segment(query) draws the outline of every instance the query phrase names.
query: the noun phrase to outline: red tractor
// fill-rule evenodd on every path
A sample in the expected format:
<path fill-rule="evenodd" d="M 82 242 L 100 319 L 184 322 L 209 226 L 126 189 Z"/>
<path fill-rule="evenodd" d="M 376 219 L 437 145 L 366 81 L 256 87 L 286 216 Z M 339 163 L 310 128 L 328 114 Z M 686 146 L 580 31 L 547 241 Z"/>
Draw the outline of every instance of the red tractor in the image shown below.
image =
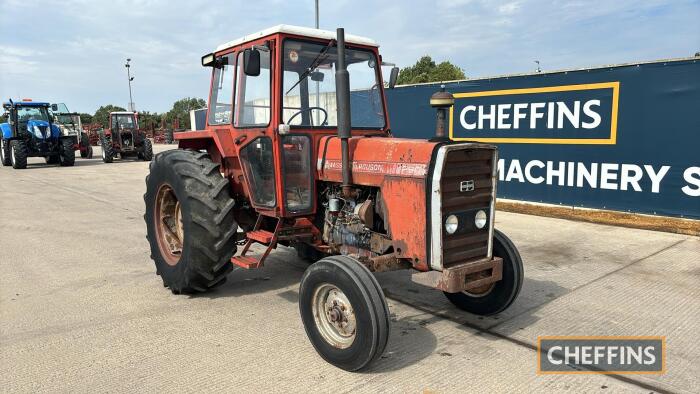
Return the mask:
<path fill-rule="evenodd" d="M 489 315 L 504 311 L 518 295 L 523 279 L 523 264 L 515 245 L 494 227 L 497 169 L 497 147 L 478 143 L 455 143 L 444 137 L 446 115 L 454 100 L 448 92 L 438 92 L 430 101 L 438 109 L 437 136 L 429 141 L 394 138 L 390 133 L 378 45 L 371 39 L 313 29 L 281 25 L 225 44 L 202 58 L 202 65 L 213 69 L 206 130 L 176 133 L 179 149 L 160 153 L 151 164 L 145 196 L 147 236 L 157 273 L 174 294 L 204 292 L 224 283 L 233 266 L 251 269 L 262 267 L 268 254 L 279 245 L 295 247 L 300 256 L 314 263 L 304 273 L 299 290 L 299 310 L 310 341 L 324 360 L 346 370 L 359 370 L 378 358 L 384 350 L 389 336 L 389 313 L 382 289 L 372 273 L 400 269 L 413 269 L 413 281 L 441 290 L 454 305 L 470 313 Z M 245 233 L 242 250 L 237 254 L 239 226 Z M 252 255 L 251 244 L 262 244 L 262 254 Z M 388 86 L 393 87 L 399 70 L 393 67 Z"/>
<path fill-rule="evenodd" d="M 122 159 L 131 156 L 135 156 L 144 161 L 151 161 L 153 157 L 153 150 L 151 141 L 147 138 L 146 133 L 138 128 L 138 120 L 137 113 L 133 112 L 111 112 L 109 116 L 109 128 L 104 131 L 101 139 L 102 153 L 102 158 L 105 163 L 112 163 L 114 158 L 118 155 Z"/>

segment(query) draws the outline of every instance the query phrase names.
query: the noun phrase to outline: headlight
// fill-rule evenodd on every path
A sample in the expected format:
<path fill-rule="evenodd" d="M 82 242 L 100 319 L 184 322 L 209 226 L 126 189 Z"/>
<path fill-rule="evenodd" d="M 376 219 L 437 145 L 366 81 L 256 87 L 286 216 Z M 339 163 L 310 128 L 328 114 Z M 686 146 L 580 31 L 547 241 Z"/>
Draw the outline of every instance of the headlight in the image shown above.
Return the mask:
<path fill-rule="evenodd" d="M 37 138 L 43 139 L 43 136 L 39 127 L 35 125 L 34 125 L 32 129 L 32 130 L 34 134 Z"/>
<path fill-rule="evenodd" d="M 475 218 L 475 226 L 479 229 L 483 229 L 487 222 L 487 215 L 485 211 L 484 210 L 480 210 L 476 213 Z"/>
<path fill-rule="evenodd" d="M 449 215 L 445 221 L 445 229 L 448 234 L 453 234 L 455 233 L 457 229 L 459 224 L 458 222 L 458 218 L 454 215 Z"/>

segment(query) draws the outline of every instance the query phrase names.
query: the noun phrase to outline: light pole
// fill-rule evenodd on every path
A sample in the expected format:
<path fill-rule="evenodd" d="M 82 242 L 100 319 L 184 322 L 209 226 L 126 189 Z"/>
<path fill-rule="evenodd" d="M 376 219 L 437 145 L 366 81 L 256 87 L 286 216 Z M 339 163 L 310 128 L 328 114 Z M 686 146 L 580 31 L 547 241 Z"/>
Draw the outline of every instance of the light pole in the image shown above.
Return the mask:
<path fill-rule="evenodd" d="M 536 72 L 539 73 L 541 73 L 540 62 L 539 60 L 538 60 L 533 61 L 537 64 Z"/>
<path fill-rule="evenodd" d="M 131 82 L 134 78 L 130 76 L 130 63 L 131 59 L 127 57 L 125 66 L 127 70 L 129 89 L 130 100 L 129 103 L 129 111 L 135 111 L 134 106 L 132 94 Z"/>

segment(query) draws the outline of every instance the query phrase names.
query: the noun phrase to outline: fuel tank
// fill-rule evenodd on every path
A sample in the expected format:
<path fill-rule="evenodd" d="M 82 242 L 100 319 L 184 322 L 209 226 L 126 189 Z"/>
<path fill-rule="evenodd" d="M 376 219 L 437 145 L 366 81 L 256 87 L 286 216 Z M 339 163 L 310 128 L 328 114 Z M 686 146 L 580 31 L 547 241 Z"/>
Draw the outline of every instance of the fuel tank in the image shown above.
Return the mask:
<path fill-rule="evenodd" d="M 427 243 L 428 192 L 427 181 L 433 154 L 438 143 L 425 140 L 382 137 L 357 137 L 349 139 L 349 155 L 352 166 L 352 184 L 379 187 L 381 194 L 381 207 L 387 211 L 382 214 L 388 222 L 389 234 L 394 242 L 394 249 L 399 257 L 412 260 L 415 269 L 428 270 Z M 329 136 L 321 139 L 318 149 L 317 166 L 318 180 L 341 183 L 342 179 L 341 145 L 339 137 Z"/>

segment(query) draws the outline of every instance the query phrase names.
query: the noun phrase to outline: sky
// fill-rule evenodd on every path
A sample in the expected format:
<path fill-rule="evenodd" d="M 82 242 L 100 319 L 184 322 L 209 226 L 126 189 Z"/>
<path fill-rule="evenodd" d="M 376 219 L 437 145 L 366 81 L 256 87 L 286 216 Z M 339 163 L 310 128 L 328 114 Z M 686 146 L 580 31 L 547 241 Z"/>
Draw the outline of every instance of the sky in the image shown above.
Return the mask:
<path fill-rule="evenodd" d="M 167 112 L 176 100 L 185 97 L 207 98 L 211 71 L 200 66 L 200 58 L 220 44 L 277 24 L 289 24 L 314 27 L 314 0 L 186 0 L 59 0 L 0 0 L 0 99 L 21 98 L 66 103 L 71 111 L 92 113 L 102 105 L 113 104 L 126 107 L 129 99 L 125 60 L 131 57 L 134 101 L 138 111 Z M 700 0 L 600 0 L 546 1 L 442 0 L 422 1 L 320 0 L 320 28 L 330 30 L 344 26 L 346 33 L 370 37 L 379 42 L 384 60 L 405 67 L 427 54 L 437 61 L 448 60 L 462 68 L 469 78 L 535 71 L 537 59 L 544 71 L 690 56 L 700 51 Z"/>

